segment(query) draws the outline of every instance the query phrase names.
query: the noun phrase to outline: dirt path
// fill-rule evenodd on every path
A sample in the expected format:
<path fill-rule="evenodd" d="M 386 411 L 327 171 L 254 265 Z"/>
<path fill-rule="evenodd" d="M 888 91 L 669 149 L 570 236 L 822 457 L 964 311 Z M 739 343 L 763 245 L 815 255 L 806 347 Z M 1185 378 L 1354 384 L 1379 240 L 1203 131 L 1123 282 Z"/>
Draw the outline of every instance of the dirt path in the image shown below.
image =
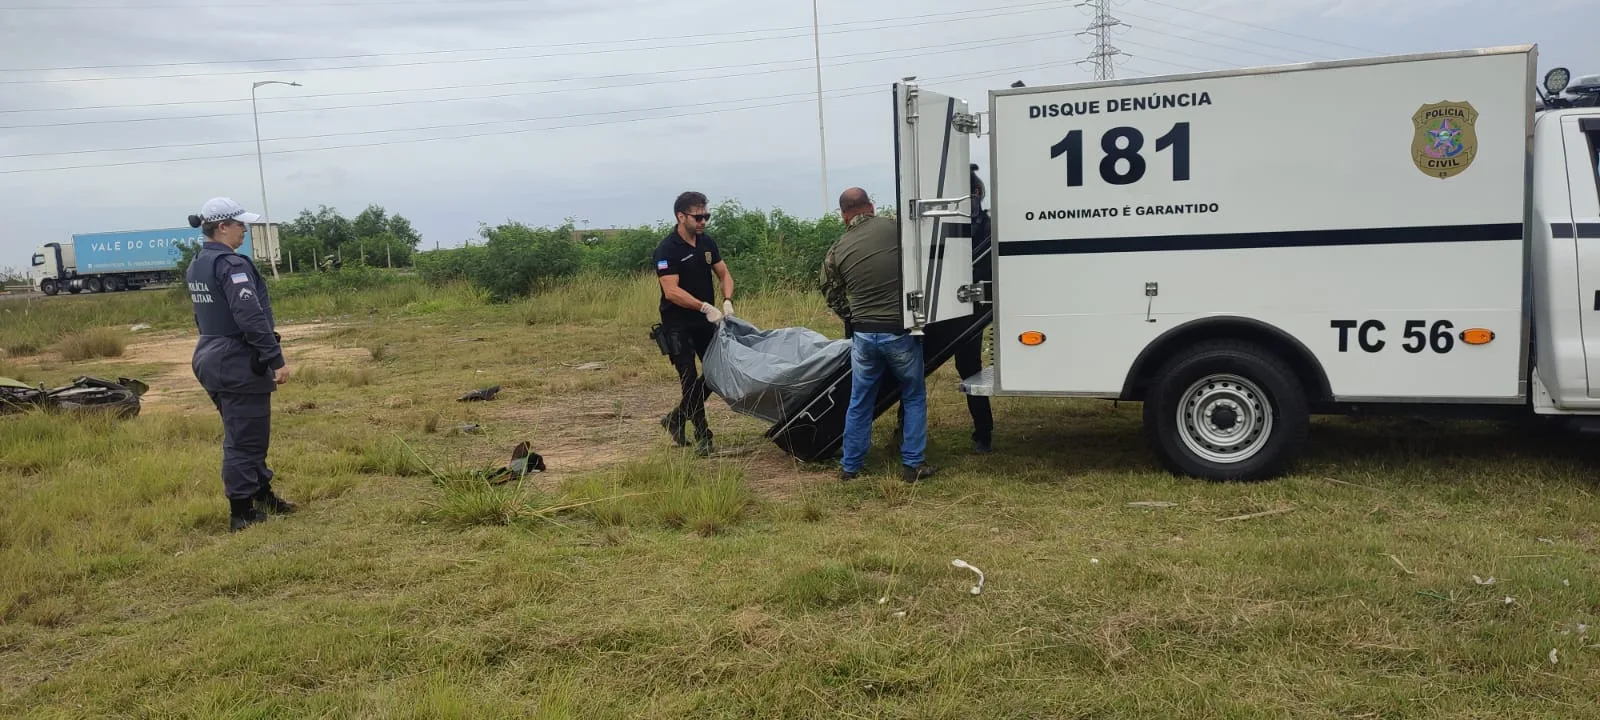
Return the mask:
<path fill-rule="evenodd" d="M 475 404 L 485 426 L 493 427 L 496 437 L 515 436 L 504 448 L 484 442 L 464 451 L 463 462 L 496 466 L 509 460 L 510 446 L 525 438 L 545 460 L 548 468 L 541 482 L 554 485 L 573 475 L 613 467 L 644 458 L 671 446 L 658 421 L 678 401 L 677 383 L 648 384 L 635 381 L 554 399 L 530 390 L 507 388 L 491 402 Z M 765 497 L 791 497 L 805 483 L 819 482 L 818 473 L 802 471 L 800 464 L 760 436 L 766 425 L 733 412 L 715 395 L 707 403 L 708 418 L 718 434 L 718 461 L 740 467 L 753 489 Z M 163 332 L 131 342 L 119 361 L 162 367 L 142 378 L 151 388 L 142 398 L 145 413 L 211 411 L 211 404 L 193 377 L 190 364 L 194 345 L 193 332 Z M 311 323 L 278 327 L 290 366 L 330 368 L 358 366 L 371 355 L 361 347 L 338 347 L 324 337 L 346 326 L 338 323 Z M 398 411 L 419 406 L 415 396 L 401 394 L 384 403 L 384 409 Z M 561 371 L 581 374 L 588 371 L 573 368 Z"/>
<path fill-rule="evenodd" d="M 143 379 L 151 388 L 142 398 L 144 410 L 159 412 L 180 409 L 209 408 L 210 404 L 193 375 L 191 361 L 195 343 L 194 333 L 167 332 L 154 335 L 128 345 L 121 359 L 163 366 L 163 370 Z M 353 359 L 366 354 L 361 348 L 337 348 L 316 340 L 316 335 L 339 326 L 328 323 L 308 323 L 300 325 L 286 325 L 278 328 L 287 360 L 296 364 L 304 360 Z"/>

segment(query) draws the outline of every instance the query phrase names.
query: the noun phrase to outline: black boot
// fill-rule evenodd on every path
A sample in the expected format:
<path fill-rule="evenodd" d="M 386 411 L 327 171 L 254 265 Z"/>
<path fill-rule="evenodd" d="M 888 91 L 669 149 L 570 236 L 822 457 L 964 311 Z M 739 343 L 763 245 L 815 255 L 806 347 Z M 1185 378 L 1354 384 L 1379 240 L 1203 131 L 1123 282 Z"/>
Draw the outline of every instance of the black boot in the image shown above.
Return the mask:
<path fill-rule="evenodd" d="M 299 509 L 297 505 L 281 498 L 274 493 L 269 483 L 263 485 L 253 498 L 255 508 L 265 513 L 274 514 L 290 514 Z"/>
<path fill-rule="evenodd" d="M 268 516 L 256 507 L 253 498 L 230 498 L 230 532 L 237 532 L 253 524 L 267 520 Z"/>
<path fill-rule="evenodd" d="M 707 425 L 700 423 L 696 423 L 696 454 L 701 457 L 707 457 L 711 455 L 715 452 L 713 440 L 713 434 Z"/>
<path fill-rule="evenodd" d="M 668 431 L 675 445 L 679 447 L 683 447 L 689 444 L 685 432 L 685 423 L 676 410 L 662 418 L 660 422 L 663 428 Z"/>

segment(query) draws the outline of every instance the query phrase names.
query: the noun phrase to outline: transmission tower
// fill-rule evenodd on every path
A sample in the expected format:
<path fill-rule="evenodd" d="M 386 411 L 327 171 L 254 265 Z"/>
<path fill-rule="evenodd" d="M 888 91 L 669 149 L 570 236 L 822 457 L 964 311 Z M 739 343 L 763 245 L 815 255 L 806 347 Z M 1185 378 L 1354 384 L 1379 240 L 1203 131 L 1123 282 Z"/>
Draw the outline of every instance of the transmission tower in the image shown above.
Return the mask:
<path fill-rule="evenodd" d="M 1078 7 L 1092 7 L 1094 11 L 1094 18 L 1090 25 L 1077 35 L 1093 34 L 1095 39 L 1094 49 L 1083 62 L 1094 65 L 1095 80 L 1113 79 L 1115 67 L 1114 58 L 1129 55 L 1111 44 L 1110 35 L 1113 28 L 1129 26 L 1113 16 L 1110 11 L 1112 0 L 1084 0 L 1078 3 Z"/>

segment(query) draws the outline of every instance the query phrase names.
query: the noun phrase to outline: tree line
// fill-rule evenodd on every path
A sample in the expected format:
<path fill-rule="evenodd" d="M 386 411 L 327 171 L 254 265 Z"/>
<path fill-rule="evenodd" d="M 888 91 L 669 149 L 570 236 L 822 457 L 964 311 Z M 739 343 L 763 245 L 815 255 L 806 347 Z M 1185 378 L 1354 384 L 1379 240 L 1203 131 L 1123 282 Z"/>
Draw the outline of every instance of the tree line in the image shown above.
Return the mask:
<path fill-rule="evenodd" d="M 650 272 L 655 247 L 675 226 L 670 222 L 605 231 L 581 231 L 570 220 L 558 226 L 534 227 L 518 222 L 480 227 L 481 244 L 417 253 L 414 266 L 425 280 L 438 283 L 465 280 L 489 293 L 496 300 L 506 300 L 534 293 L 541 284 L 584 273 L 616 277 Z M 798 218 L 779 210 L 766 211 L 744 207 L 734 199 L 714 207 L 706 231 L 718 244 L 742 291 L 778 287 L 815 288 L 826 250 L 843 235 L 844 225 L 836 213 L 817 219 Z"/>
<path fill-rule="evenodd" d="M 283 258 L 280 263 L 292 262 L 294 271 L 335 269 L 349 263 L 377 267 L 410 267 L 422 238 L 407 219 L 397 214 L 391 215 L 380 205 L 370 205 L 353 219 L 347 219 L 333 208 L 320 205 L 316 211 L 302 210 L 293 221 L 280 224 L 278 231 Z"/>
<path fill-rule="evenodd" d="M 425 281 L 436 283 L 466 281 L 502 302 L 534 293 L 542 284 L 583 274 L 619 277 L 650 272 L 655 246 L 675 227 L 670 221 L 627 228 L 599 230 L 581 229 L 570 219 L 556 226 L 533 226 L 517 221 L 480 226 L 477 239 L 462 247 L 431 250 L 419 249 L 423 239 L 408 219 L 373 204 L 351 219 L 326 206 L 304 210 L 292 221 L 279 225 L 279 239 L 285 256 L 279 267 L 285 271 L 290 257 L 296 274 L 309 271 L 359 273 L 372 268 L 413 267 Z M 843 235 L 844 225 L 836 213 L 819 218 L 800 218 L 776 209 L 769 211 L 745 207 L 736 200 L 727 200 L 714 208 L 706 231 L 720 244 L 726 260 L 744 291 L 778 287 L 815 288 L 825 251 Z"/>

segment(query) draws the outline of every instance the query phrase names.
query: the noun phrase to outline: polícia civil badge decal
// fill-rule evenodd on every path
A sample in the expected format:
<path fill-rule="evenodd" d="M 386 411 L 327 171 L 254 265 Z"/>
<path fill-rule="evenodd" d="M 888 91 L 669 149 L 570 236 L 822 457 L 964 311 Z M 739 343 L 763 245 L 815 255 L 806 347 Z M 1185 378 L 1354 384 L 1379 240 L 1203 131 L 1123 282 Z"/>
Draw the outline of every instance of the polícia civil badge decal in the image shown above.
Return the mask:
<path fill-rule="evenodd" d="M 708 250 L 704 252 L 704 259 L 706 264 L 709 265 L 712 263 L 712 253 Z"/>
<path fill-rule="evenodd" d="M 1474 161 L 1478 151 L 1478 142 L 1475 130 L 1475 123 L 1479 114 L 1470 103 L 1446 101 L 1422 106 L 1413 116 L 1414 134 L 1411 148 L 1413 162 L 1420 171 L 1432 177 L 1447 179 L 1464 172 Z"/>

